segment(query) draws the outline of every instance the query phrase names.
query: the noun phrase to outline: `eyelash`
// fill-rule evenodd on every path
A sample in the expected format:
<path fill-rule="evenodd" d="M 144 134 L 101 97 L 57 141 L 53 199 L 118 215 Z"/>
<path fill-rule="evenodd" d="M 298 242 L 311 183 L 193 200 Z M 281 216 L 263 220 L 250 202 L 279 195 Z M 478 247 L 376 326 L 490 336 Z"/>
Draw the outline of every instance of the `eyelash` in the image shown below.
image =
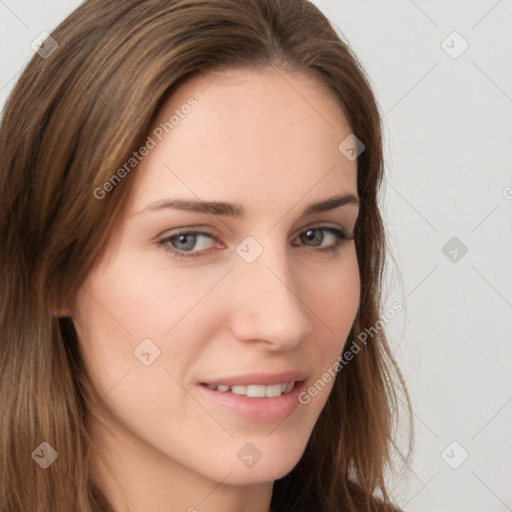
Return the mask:
<path fill-rule="evenodd" d="M 206 232 L 196 231 L 184 231 L 167 237 L 159 241 L 158 245 L 162 246 L 165 251 L 169 252 L 179 259 L 205 257 L 208 253 L 208 249 L 202 252 L 198 251 L 181 251 L 171 246 L 169 241 L 184 235 L 202 235 L 217 241 L 219 240 L 211 234 Z M 336 240 L 334 245 L 317 249 L 315 250 L 325 253 L 335 253 L 341 249 L 345 242 L 355 240 L 354 234 L 348 234 L 345 230 L 331 227 L 329 226 L 319 226 L 317 227 L 309 228 L 299 233 L 299 236 L 309 231 L 325 231 L 335 236 Z"/>

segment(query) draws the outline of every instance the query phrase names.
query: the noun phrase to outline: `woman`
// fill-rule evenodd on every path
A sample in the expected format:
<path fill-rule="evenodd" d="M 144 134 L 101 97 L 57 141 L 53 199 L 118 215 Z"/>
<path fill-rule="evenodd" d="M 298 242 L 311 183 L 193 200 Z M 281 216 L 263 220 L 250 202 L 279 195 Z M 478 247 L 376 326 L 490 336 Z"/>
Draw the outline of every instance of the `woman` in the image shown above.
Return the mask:
<path fill-rule="evenodd" d="M 52 33 L 52 40 L 31 60 L 8 100 L 1 124 L 0 233 L 2 258 L 1 447 L 0 506 L 7 511 L 254 511 L 394 511 L 383 476 L 390 461 L 399 385 L 408 401 L 402 377 L 389 351 L 383 331 L 380 291 L 386 240 L 377 201 L 383 166 L 379 112 L 359 62 L 316 7 L 304 0 L 220 0 L 204 3 L 193 0 L 87 0 Z"/>

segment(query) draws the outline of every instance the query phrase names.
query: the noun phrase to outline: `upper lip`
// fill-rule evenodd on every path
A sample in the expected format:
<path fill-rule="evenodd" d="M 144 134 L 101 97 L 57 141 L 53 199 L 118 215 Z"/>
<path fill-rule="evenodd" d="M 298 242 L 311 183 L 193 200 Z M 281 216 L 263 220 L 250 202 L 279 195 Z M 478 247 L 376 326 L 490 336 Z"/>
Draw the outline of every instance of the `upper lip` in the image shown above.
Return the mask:
<path fill-rule="evenodd" d="M 230 386 L 237 385 L 248 385 L 252 384 L 261 385 L 270 385 L 295 381 L 301 381 L 307 379 L 307 374 L 301 371 L 286 371 L 284 372 L 269 374 L 271 373 L 258 373 L 235 376 L 224 377 L 203 382 L 200 384 L 215 385 L 215 386 L 222 385 L 226 385 Z"/>

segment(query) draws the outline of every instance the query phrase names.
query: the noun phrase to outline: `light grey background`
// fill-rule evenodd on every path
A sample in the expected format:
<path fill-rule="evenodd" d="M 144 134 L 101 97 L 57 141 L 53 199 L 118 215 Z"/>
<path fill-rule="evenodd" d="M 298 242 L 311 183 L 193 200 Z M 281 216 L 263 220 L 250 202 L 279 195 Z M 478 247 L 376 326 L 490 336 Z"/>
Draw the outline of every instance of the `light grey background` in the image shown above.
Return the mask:
<path fill-rule="evenodd" d="M 384 116 L 386 155 L 386 189 L 383 201 L 395 265 L 391 264 L 387 272 L 389 306 L 398 299 L 405 307 L 388 326 L 391 341 L 407 380 L 414 405 L 416 426 L 416 450 L 409 476 L 395 482 L 394 498 L 408 512 L 512 512 L 512 69 L 512 0 L 453 1 L 428 0 L 314 0 L 348 41 L 367 70 Z M 0 105 L 4 103 L 18 75 L 32 54 L 31 43 L 43 30 L 49 32 L 81 2 L 74 0 L 0 0 L 0 35 L 2 46 L 0 69 Z M 442 248 L 455 236 L 455 245 Z M 460 56 L 466 41 L 469 46 Z"/>

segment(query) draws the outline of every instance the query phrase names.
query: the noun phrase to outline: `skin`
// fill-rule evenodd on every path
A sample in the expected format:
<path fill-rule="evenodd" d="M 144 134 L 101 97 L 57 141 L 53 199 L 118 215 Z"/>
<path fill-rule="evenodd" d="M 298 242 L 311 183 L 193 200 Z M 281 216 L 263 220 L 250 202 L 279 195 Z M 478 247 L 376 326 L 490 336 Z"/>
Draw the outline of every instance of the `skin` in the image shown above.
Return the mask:
<path fill-rule="evenodd" d="M 248 421 L 215 405 L 201 394 L 198 383 L 226 376 L 262 372 L 274 373 L 291 368 L 307 372 L 306 389 L 331 367 L 342 350 L 360 305 L 360 282 L 355 243 L 348 239 L 336 252 L 326 253 L 319 249 L 334 245 L 337 239 L 326 231 L 317 232 L 317 241 L 310 241 L 304 234 L 308 228 L 326 226 L 353 232 L 359 206 L 350 203 L 332 210 L 303 217 L 302 210 L 312 203 L 349 192 L 357 196 L 357 162 L 346 159 L 337 146 L 352 132 L 341 109 L 324 85 L 305 74 L 269 70 L 228 70 L 218 75 L 201 75 L 181 87 L 162 107 L 154 126 L 166 121 L 193 95 L 199 104 L 147 155 L 127 179 L 137 180 L 124 217 L 68 310 L 78 333 L 81 352 L 95 390 L 102 398 L 94 409 L 93 431 L 110 467 L 95 457 L 93 477 L 118 511 L 269 512 L 273 481 L 289 473 L 301 458 L 311 433 L 332 389 L 333 379 L 306 405 L 302 405 L 284 420 L 266 423 Z M 173 197 L 238 203 L 247 211 L 244 219 L 165 208 L 146 211 L 147 204 Z M 204 256 L 177 259 L 158 242 L 184 228 L 209 232 L 215 239 L 199 236 L 192 250 Z M 249 235 L 263 248 L 263 253 L 250 265 L 234 250 Z M 152 339 L 161 355 L 146 367 L 133 354 L 143 339 Z M 248 469 L 237 457 L 238 451 L 249 441 L 263 454 L 258 463 Z M 184 247 L 177 238 L 174 249 Z"/>

